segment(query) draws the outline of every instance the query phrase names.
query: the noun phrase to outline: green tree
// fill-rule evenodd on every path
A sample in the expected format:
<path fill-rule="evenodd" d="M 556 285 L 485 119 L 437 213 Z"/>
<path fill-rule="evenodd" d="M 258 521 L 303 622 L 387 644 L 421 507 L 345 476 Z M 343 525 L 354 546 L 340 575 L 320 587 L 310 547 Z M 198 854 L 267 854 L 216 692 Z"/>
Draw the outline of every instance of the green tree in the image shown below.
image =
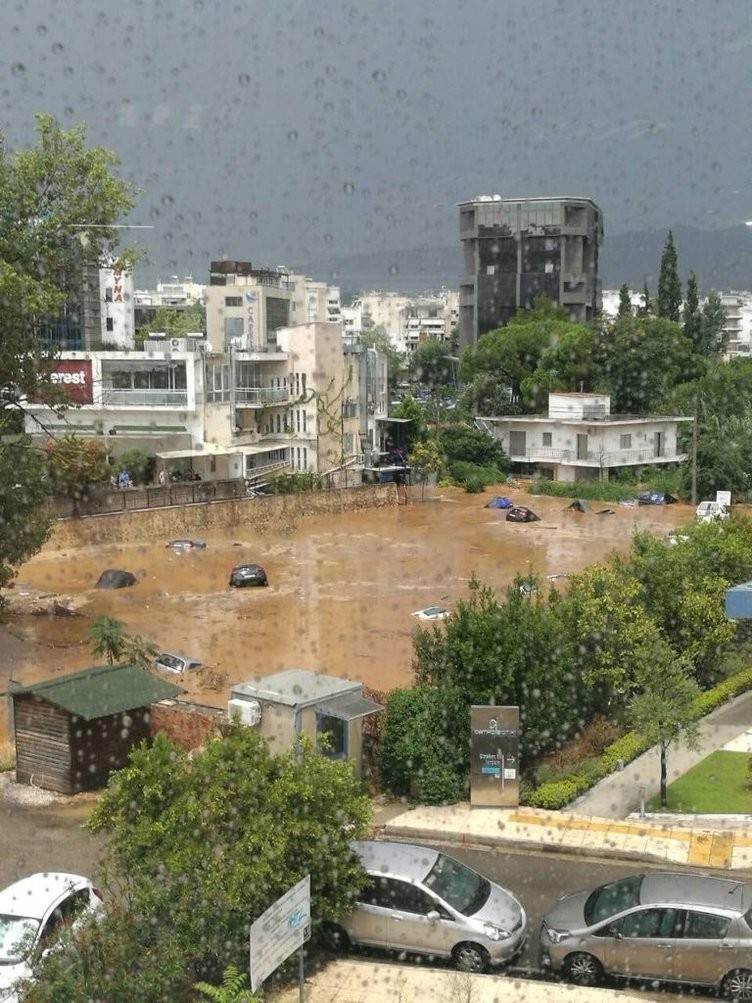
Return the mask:
<path fill-rule="evenodd" d="M 35 458 L 21 459 L 19 449 L 29 449 L 29 440 L 5 441 L 2 435 L 17 428 L 26 399 L 33 399 L 61 409 L 67 404 L 66 394 L 50 378 L 55 358 L 44 337 L 52 321 L 76 310 L 83 288 L 84 269 L 115 258 L 118 231 L 110 226 L 130 211 L 137 190 L 116 175 L 118 160 L 110 150 L 87 146 L 85 125 L 65 131 L 47 114 L 36 118 L 36 144 L 28 149 L 12 151 L 0 135 L 0 346 L 0 471 L 13 468 L 13 492 L 0 490 L 0 579 L 7 580 L 13 566 L 31 556 L 43 543 L 48 526 L 40 489 L 39 464 Z M 24 519 L 30 526 L 38 521 L 37 531 L 9 534 L 10 527 L 19 528 Z M 133 261 L 131 252 L 122 252 L 120 262 Z"/>
<path fill-rule="evenodd" d="M 620 288 L 619 293 L 619 297 L 618 316 L 620 317 L 633 315 L 630 290 L 628 284 L 624 283 Z"/>
<path fill-rule="evenodd" d="M 653 305 L 647 280 L 645 280 L 643 288 L 642 299 L 642 304 L 637 309 L 635 314 L 639 317 L 644 317 L 652 315 L 653 311 Z"/>
<path fill-rule="evenodd" d="M 602 376 L 595 357 L 596 334 L 593 328 L 582 324 L 559 324 L 554 343 L 542 352 L 538 366 L 533 374 L 522 381 L 522 391 L 525 399 L 543 401 L 543 396 L 550 391 L 581 392 L 594 390 Z"/>
<path fill-rule="evenodd" d="M 127 646 L 127 641 L 122 622 L 108 616 L 102 615 L 94 620 L 88 629 L 87 634 L 92 647 L 92 654 L 96 657 L 105 657 L 109 665 L 121 661 Z"/>
<path fill-rule="evenodd" d="M 410 394 L 406 394 L 402 401 L 391 410 L 391 417 L 407 419 L 411 422 L 406 428 L 406 438 L 408 446 L 411 450 L 416 441 L 423 439 L 427 433 L 426 415 L 423 407 Z"/>
<path fill-rule="evenodd" d="M 425 487 L 430 477 L 438 473 L 443 468 L 443 458 L 438 443 L 434 437 L 414 443 L 410 451 L 409 459 L 412 475 L 422 487 L 421 498 L 425 498 Z"/>
<path fill-rule="evenodd" d="M 513 401 L 513 391 L 507 380 L 497 374 L 486 372 L 479 372 L 464 384 L 460 393 L 459 402 L 462 411 L 472 416 L 483 416 L 488 417 L 522 413 L 521 405 Z"/>
<path fill-rule="evenodd" d="M 137 447 L 129 447 L 118 454 L 116 459 L 118 468 L 125 468 L 128 472 L 134 484 L 145 484 L 148 479 L 151 466 L 151 459 L 148 454 L 144 450 Z"/>
<path fill-rule="evenodd" d="M 449 347 L 446 343 L 435 338 L 429 338 L 416 347 L 409 359 L 409 372 L 412 380 L 420 383 L 430 388 L 445 388 L 452 387 L 455 382 L 456 363 L 450 353 Z"/>
<path fill-rule="evenodd" d="M 214 982 L 230 963 L 240 968 L 246 960 L 248 925 L 303 876 L 311 874 L 313 926 L 335 919 L 349 910 L 364 881 L 363 871 L 348 843 L 365 835 L 370 817 L 370 802 L 362 792 L 350 765 L 317 753 L 304 740 L 286 754 L 274 755 L 256 729 L 232 724 L 223 736 L 209 739 L 201 750 L 189 755 L 158 733 L 151 747 L 143 745 L 132 752 L 129 766 L 113 775 L 88 823 L 93 831 L 107 833 L 111 862 L 135 911 L 149 920 L 153 952 L 159 952 L 164 934 L 192 977 Z"/>
<path fill-rule="evenodd" d="M 458 423 L 443 428 L 439 435 L 439 443 L 447 462 L 463 461 L 483 466 L 496 467 L 500 474 L 505 473 L 509 465 L 509 461 L 503 449 L 501 442 L 492 435 L 470 424 Z"/>
<path fill-rule="evenodd" d="M 644 414 L 664 410 L 671 391 L 679 384 L 695 377 L 699 372 L 691 345 L 678 324 L 660 317 L 639 316 L 618 318 L 599 333 L 596 343 L 596 361 L 602 374 L 598 382 L 611 393 L 611 409 L 613 413 Z"/>
<path fill-rule="evenodd" d="M 0 440 L 0 587 L 6 586 L 15 576 L 15 569 L 31 555 L 40 549 L 51 533 L 53 522 L 51 514 L 45 507 L 49 498 L 49 487 L 46 477 L 46 465 L 42 452 L 32 446 L 27 438 L 5 443 Z"/>
<path fill-rule="evenodd" d="M 683 315 L 683 328 L 684 334 L 693 346 L 694 351 L 698 354 L 705 354 L 702 343 L 702 328 L 697 280 L 694 271 L 691 271 L 687 279 L 686 294 Z"/>
<path fill-rule="evenodd" d="M 192 304 L 184 308 L 179 309 L 162 306 L 158 307 L 151 322 L 143 328 L 138 330 L 135 337 L 137 347 L 146 338 L 153 333 L 164 333 L 167 338 L 174 338 L 183 337 L 189 333 L 206 332 L 206 312 L 204 307 L 199 304 Z"/>
<path fill-rule="evenodd" d="M 56 439 L 50 439 L 46 445 L 47 473 L 50 490 L 55 494 L 70 498 L 74 501 L 74 513 L 78 502 L 87 498 L 92 487 L 106 485 L 109 481 L 111 473 L 106 448 L 100 440 L 69 434 Z"/>
<path fill-rule="evenodd" d="M 657 311 L 657 316 L 679 323 L 681 317 L 682 293 L 678 270 L 677 254 L 672 231 L 669 230 L 661 259 L 658 284 Z"/>
<path fill-rule="evenodd" d="M 691 675 L 687 659 L 676 656 L 670 646 L 660 638 L 656 638 L 653 643 L 652 656 L 643 669 L 640 679 L 640 690 L 631 699 L 628 710 L 628 720 L 633 730 L 652 745 L 658 745 L 660 754 L 660 802 L 662 807 L 667 807 L 667 753 L 672 743 L 680 742 L 691 748 L 697 748 L 699 724 L 694 718 L 692 703 L 701 690 Z"/>
<path fill-rule="evenodd" d="M 710 356 L 717 355 L 722 355 L 726 348 L 728 338 L 728 334 L 725 329 L 727 316 L 718 292 L 711 291 L 702 310 L 701 325 L 701 354 Z"/>

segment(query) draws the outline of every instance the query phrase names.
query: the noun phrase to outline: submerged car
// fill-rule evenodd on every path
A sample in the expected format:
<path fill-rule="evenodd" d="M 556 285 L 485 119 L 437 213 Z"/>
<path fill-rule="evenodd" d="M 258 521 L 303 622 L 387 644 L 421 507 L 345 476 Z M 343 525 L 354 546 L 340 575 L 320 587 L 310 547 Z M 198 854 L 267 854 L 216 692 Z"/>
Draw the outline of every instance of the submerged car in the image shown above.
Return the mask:
<path fill-rule="evenodd" d="M 674 982 L 714 988 L 730 999 L 752 999 L 752 885 L 734 879 L 696 874 L 655 871 L 631 876 L 588 890 L 563 896 L 543 919 L 540 936 L 541 966 L 552 973 L 562 973 L 571 982 L 581 986 L 595 986 L 608 975 L 655 982 Z"/>
<path fill-rule="evenodd" d="M 512 506 L 507 512 L 506 517 L 506 521 L 510 521 L 520 523 L 526 523 L 540 520 L 539 516 L 526 506 Z"/>
<path fill-rule="evenodd" d="M 187 671 L 197 670 L 203 666 L 201 662 L 188 656 L 167 652 L 162 652 L 155 657 L 154 665 L 158 670 L 175 674 L 182 674 Z"/>
<path fill-rule="evenodd" d="M 237 588 L 255 586 L 268 586 L 268 579 L 265 570 L 259 564 L 244 564 L 235 566 L 232 570 L 229 581 L 229 586 Z"/>
<path fill-rule="evenodd" d="M 439 606 L 430 606 L 423 609 L 415 611 L 411 615 L 422 621 L 440 621 L 448 619 L 450 615 L 450 611 L 443 607 Z"/>
<path fill-rule="evenodd" d="M 422 956 L 449 958 L 462 970 L 476 972 L 508 963 L 520 954 L 526 941 L 527 917 L 521 904 L 511 893 L 455 859 L 432 848 L 409 844 L 377 841 L 360 841 L 350 844 L 370 878 L 352 912 L 337 923 L 328 923 L 323 930 L 329 945 L 342 951 L 355 944 Z"/>
<path fill-rule="evenodd" d="M 703 501 L 697 506 L 696 513 L 696 517 L 699 522 L 726 521 L 729 517 L 729 512 L 727 507 L 723 504 L 716 501 Z"/>
<path fill-rule="evenodd" d="M 33 874 L 14 883 L 0 892 L 0 999 L 5 1003 L 16 1003 L 20 998 L 13 988 L 19 980 L 31 978 L 31 960 L 36 952 L 49 950 L 53 946 L 63 927 L 75 924 L 84 915 L 102 907 L 102 895 L 86 877 L 61 872 L 46 872 Z"/>
<path fill-rule="evenodd" d="M 190 551 L 196 549 L 203 549 L 206 547 L 206 543 L 202 540 L 198 539 L 194 540 L 188 539 L 177 539 L 169 541 L 166 545 L 166 547 L 177 552 L 181 552 Z"/>

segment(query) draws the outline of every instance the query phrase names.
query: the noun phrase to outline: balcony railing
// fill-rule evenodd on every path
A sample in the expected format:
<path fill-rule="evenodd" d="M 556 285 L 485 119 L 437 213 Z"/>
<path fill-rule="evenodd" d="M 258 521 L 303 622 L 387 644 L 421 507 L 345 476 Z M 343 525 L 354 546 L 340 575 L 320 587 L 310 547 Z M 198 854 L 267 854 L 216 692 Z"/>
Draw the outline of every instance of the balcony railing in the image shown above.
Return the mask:
<path fill-rule="evenodd" d="M 659 463 L 682 462 L 688 454 L 664 449 L 660 455 L 656 455 L 655 450 L 651 448 L 639 450 L 588 451 L 583 455 L 578 455 L 576 449 L 560 449 L 548 447 L 528 447 L 523 452 L 510 447 L 509 455 L 511 459 L 533 463 L 538 462 L 552 461 L 601 467 L 611 467 Z"/>
<path fill-rule="evenodd" d="M 146 389 L 122 389 L 102 388 L 102 404 L 107 406 L 160 407 L 185 408 L 188 403 L 188 390 Z"/>
<path fill-rule="evenodd" d="M 238 387 L 235 391 L 235 402 L 238 407 L 261 407 L 276 404 L 286 404 L 289 399 L 289 392 L 287 388 L 257 387 L 244 388 Z"/>

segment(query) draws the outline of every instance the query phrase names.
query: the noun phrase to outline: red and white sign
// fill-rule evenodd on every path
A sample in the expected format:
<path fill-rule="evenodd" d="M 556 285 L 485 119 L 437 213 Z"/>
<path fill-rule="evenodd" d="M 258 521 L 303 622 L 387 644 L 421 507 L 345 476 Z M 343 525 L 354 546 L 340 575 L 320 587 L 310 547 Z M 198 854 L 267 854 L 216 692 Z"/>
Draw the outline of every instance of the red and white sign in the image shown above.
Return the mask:
<path fill-rule="evenodd" d="M 58 360 L 50 376 L 50 380 L 53 386 L 61 388 L 65 391 L 72 403 L 81 404 L 93 404 L 93 385 L 91 360 Z"/>

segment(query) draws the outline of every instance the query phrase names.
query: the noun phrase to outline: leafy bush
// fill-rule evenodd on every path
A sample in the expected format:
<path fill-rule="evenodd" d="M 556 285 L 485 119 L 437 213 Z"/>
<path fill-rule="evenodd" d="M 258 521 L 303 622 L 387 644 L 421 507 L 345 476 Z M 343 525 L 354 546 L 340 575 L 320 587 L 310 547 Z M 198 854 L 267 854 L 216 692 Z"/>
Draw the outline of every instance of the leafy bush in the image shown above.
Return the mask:
<path fill-rule="evenodd" d="M 322 484 L 320 473 L 308 471 L 299 471 L 295 472 L 285 473 L 270 477 L 266 490 L 272 494 L 290 494 L 321 490 Z"/>
<path fill-rule="evenodd" d="M 450 724 L 454 715 L 451 693 L 429 686 L 418 686 L 410 689 L 398 689 L 391 692 L 387 704 L 380 758 L 380 773 L 385 786 L 396 795 L 414 797 L 422 803 L 431 804 L 453 803 L 461 799 L 465 793 L 466 766 L 462 750 L 458 750 Z"/>
<path fill-rule="evenodd" d="M 458 485 L 463 487 L 470 493 L 481 493 L 487 486 L 500 483 L 505 477 L 498 468 L 493 466 L 483 466 L 470 462 L 457 460 L 450 463 L 448 469 L 453 482 Z"/>
<path fill-rule="evenodd" d="M 151 464 L 151 460 L 148 454 L 143 450 L 137 447 L 131 447 L 124 450 L 117 455 L 115 462 L 117 468 L 127 470 L 133 484 L 139 485 L 147 482 Z"/>
<path fill-rule="evenodd" d="M 542 785 L 532 792 L 527 803 L 533 807 L 549 810 L 558 810 L 564 807 L 578 796 L 586 791 L 591 785 L 588 780 L 576 775 L 560 780 Z"/>
<path fill-rule="evenodd" d="M 449 465 L 459 460 L 482 467 L 493 468 L 500 472 L 505 472 L 508 468 L 509 461 L 499 440 L 472 425 L 462 424 L 454 424 L 442 429 L 439 436 L 440 445 Z"/>

